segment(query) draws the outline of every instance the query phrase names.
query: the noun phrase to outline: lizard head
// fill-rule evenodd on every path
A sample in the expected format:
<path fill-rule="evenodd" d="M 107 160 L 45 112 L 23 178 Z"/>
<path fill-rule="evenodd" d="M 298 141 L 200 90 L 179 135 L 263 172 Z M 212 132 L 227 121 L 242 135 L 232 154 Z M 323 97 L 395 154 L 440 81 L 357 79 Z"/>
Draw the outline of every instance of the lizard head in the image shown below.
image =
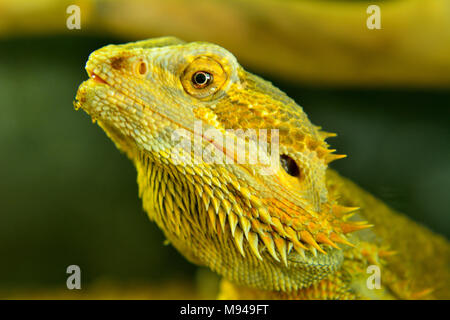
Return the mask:
<path fill-rule="evenodd" d="M 231 53 L 217 45 L 200 42 L 186 43 L 175 38 L 160 38 L 121 45 L 110 45 L 93 52 L 85 66 L 90 78 L 80 86 L 75 107 L 84 109 L 105 131 L 118 147 L 128 155 L 137 168 L 140 191 L 144 206 L 149 215 L 162 229 L 170 241 L 191 261 L 208 266 L 228 278 L 237 282 L 265 289 L 292 290 L 307 286 L 339 268 L 343 258 L 338 243 L 349 244 L 344 234 L 367 227 L 365 223 L 352 223 L 347 220 L 349 213 L 356 209 L 340 206 L 328 195 L 325 178 L 328 163 L 343 156 L 333 154 L 325 140 L 330 135 L 311 123 L 301 107 L 270 83 L 244 70 Z"/>

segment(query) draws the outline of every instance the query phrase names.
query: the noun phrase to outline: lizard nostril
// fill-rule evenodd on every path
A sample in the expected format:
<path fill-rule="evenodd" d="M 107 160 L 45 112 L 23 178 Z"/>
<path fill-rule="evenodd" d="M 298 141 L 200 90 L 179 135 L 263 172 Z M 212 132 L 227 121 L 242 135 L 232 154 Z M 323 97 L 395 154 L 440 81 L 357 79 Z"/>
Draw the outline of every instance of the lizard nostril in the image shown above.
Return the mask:
<path fill-rule="evenodd" d="M 148 68 L 147 67 L 147 63 L 145 61 L 141 61 L 138 65 L 138 68 L 137 69 L 139 74 L 142 75 L 146 75 L 147 73 Z"/>

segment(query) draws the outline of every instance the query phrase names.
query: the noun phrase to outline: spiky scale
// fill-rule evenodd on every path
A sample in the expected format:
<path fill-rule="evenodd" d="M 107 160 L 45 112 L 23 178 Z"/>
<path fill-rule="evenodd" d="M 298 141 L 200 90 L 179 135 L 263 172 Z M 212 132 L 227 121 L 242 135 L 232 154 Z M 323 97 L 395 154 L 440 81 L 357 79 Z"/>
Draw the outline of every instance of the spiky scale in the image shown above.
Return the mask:
<path fill-rule="evenodd" d="M 251 221 L 252 229 L 260 235 L 261 235 L 265 234 L 268 228 L 266 227 L 268 226 L 262 223 L 257 219 L 252 219 Z"/>
<path fill-rule="evenodd" d="M 288 228 L 285 228 L 290 240 L 291 240 L 294 245 L 294 247 L 301 249 L 307 249 L 307 247 L 300 242 L 296 232 L 290 227 L 286 227 Z"/>
<path fill-rule="evenodd" d="M 279 218 L 273 217 L 272 216 L 271 223 L 272 225 L 275 230 L 280 236 L 284 237 L 288 237 L 288 236 Z"/>
<path fill-rule="evenodd" d="M 338 134 L 324 131 L 319 131 L 319 133 L 322 139 L 333 138 L 331 137 L 336 137 L 337 135 Z"/>
<path fill-rule="evenodd" d="M 194 186 L 198 195 L 201 196 L 203 196 L 203 189 L 201 185 L 202 184 L 194 184 Z"/>
<path fill-rule="evenodd" d="M 224 199 L 225 201 L 225 198 L 222 191 L 221 190 L 216 188 L 215 190 L 214 188 L 214 197 L 218 199 L 221 203 Z"/>
<path fill-rule="evenodd" d="M 174 184 L 169 178 L 166 183 L 167 185 L 167 189 L 169 190 L 170 194 L 174 195 L 175 197 L 176 193 L 174 186 Z"/>
<path fill-rule="evenodd" d="M 225 233 L 225 229 L 226 217 L 227 217 L 226 213 L 222 210 L 217 209 L 217 212 L 215 209 L 216 215 L 217 213 L 219 217 L 219 221 L 221 226 L 222 232 Z"/>
<path fill-rule="evenodd" d="M 393 250 L 384 250 L 382 249 L 378 251 L 378 253 L 379 257 L 383 257 L 381 258 L 393 256 L 398 254 L 398 252 Z"/>
<path fill-rule="evenodd" d="M 218 198 L 214 197 L 211 197 L 211 202 L 214 208 L 216 213 L 219 213 L 220 206 L 220 202 Z"/>
<path fill-rule="evenodd" d="M 203 175 L 202 177 L 203 183 L 208 185 L 212 187 L 212 183 L 211 178 L 210 179 L 207 175 Z"/>
<path fill-rule="evenodd" d="M 211 198 L 206 195 L 208 194 L 204 193 L 201 196 L 202 200 L 206 210 L 209 210 L 210 206 L 210 204 Z"/>
<path fill-rule="evenodd" d="M 200 168 L 199 166 L 193 166 L 193 169 L 196 174 L 196 176 L 201 177 L 203 176 L 203 172 Z"/>
<path fill-rule="evenodd" d="M 317 243 L 312 235 L 307 231 L 300 231 L 299 233 L 302 241 L 307 243 L 311 245 L 312 247 L 316 249 L 320 252 L 324 254 L 326 254 L 326 253 Z"/>
<path fill-rule="evenodd" d="M 237 180 L 233 179 L 231 181 L 231 185 L 233 186 L 235 190 L 240 191 L 241 187 L 241 186 Z"/>
<path fill-rule="evenodd" d="M 259 252 L 258 245 L 259 239 L 257 234 L 253 232 L 249 232 L 248 237 L 248 242 L 252 251 L 257 258 L 262 261 L 263 259 Z"/>
<path fill-rule="evenodd" d="M 165 196 L 165 201 L 164 203 L 166 211 L 167 211 L 172 214 L 173 214 L 173 197 L 169 196 L 167 196 L 166 198 Z"/>
<path fill-rule="evenodd" d="M 239 251 L 244 258 L 245 256 L 245 255 L 243 247 L 243 242 L 244 236 L 242 231 L 238 226 L 235 230 L 233 237 L 236 245 Z"/>
<path fill-rule="evenodd" d="M 214 231 L 216 232 L 216 214 L 212 206 L 210 206 L 207 210 L 211 225 Z"/>
<path fill-rule="evenodd" d="M 341 154 L 329 154 L 323 159 L 325 159 L 325 163 L 328 164 L 336 160 L 342 159 L 347 157 L 347 155 Z"/>
<path fill-rule="evenodd" d="M 170 156 L 168 153 L 163 150 L 162 149 L 159 153 L 163 158 L 168 159 Z"/>
<path fill-rule="evenodd" d="M 317 242 L 327 244 L 337 249 L 340 249 L 337 245 L 328 238 L 325 234 L 321 233 L 320 233 L 316 235 L 316 238 Z"/>
<path fill-rule="evenodd" d="M 236 215 L 232 212 L 229 212 L 228 215 L 228 219 L 230 226 L 232 235 L 233 237 L 238 223 L 238 219 Z"/>
<path fill-rule="evenodd" d="M 278 236 L 275 236 L 274 238 L 274 242 L 278 252 L 280 256 L 282 261 L 286 267 L 288 266 L 287 259 L 287 254 L 288 246 L 286 245 L 286 241 L 282 238 Z"/>
<path fill-rule="evenodd" d="M 250 199 L 252 194 L 251 193 L 249 189 L 245 187 L 240 187 L 240 192 L 245 198 L 249 200 Z"/>
<path fill-rule="evenodd" d="M 243 231 L 246 238 L 248 239 L 248 234 L 251 228 L 251 223 L 246 217 L 242 216 L 240 216 L 239 219 L 239 223 Z"/>
<path fill-rule="evenodd" d="M 175 199 L 176 206 L 177 206 L 182 210 L 186 210 L 188 208 L 189 200 L 189 195 L 186 193 L 181 196 L 183 197 L 177 197 L 173 198 Z"/>
<path fill-rule="evenodd" d="M 345 234 L 365 229 L 372 227 L 374 226 L 370 224 L 367 224 L 367 222 L 355 222 L 353 223 L 343 223 L 339 226 L 341 227 L 343 233 Z"/>
<path fill-rule="evenodd" d="M 162 208 L 160 209 L 164 208 L 164 198 L 160 193 L 158 197 L 158 202 L 159 208 Z"/>
<path fill-rule="evenodd" d="M 184 168 L 186 173 L 190 175 L 190 176 L 194 176 L 195 174 L 196 173 L 192 170 L 194 169 L 189 166 L 185 166 Z"/>
<path fill-rule="evenodd" d="M 243 216 L 243 211 L 241 207 L 238 203 L 234 203 L 233 206 L 233 211 L 239 216 Z"/>
<path fill-rule="evenodd" d="M 339 235 L 333 232 L 329 236 L 330 240 L 334 241 L 335 242 L 345 244 L 352 247 L 355 247 L 355 245 L 349 242 L 343 235 Z"/>
<path fill-rule="evenodd" d="M 272 220 L 271 216 L 266 208 L 262 207 L 261 209 L 260 207 L 258 211 L 260 219 L 265 223 L 269 225 L 272 223 Z"/>
<path fill-rule="evenodd" d="M 266 233 L 262 235 L 260 234 L 261 241 L 262 240 L 271 256 L 277 261 L 280 262 L 280 260 L 276 252 L 274 242 L 272 236 L 267 233 Z"/>
<path fill-rule="evenodd" d="M 197 175 L 194 175 L 193 178 L 196 184 L 199 185 L 204 185 L 204 181 L 201 176 Z M 194 169 L 198 167 L 194 166 Z"/>
<path fill-rule="evenodd" d="M 158 170 L 157 174 L 157 178 L 158 182 L 161 182 L 162 178 L 163 171 L 162 170 Z"/>
<path fill-rule="evenodd" d="M 258 219 L 259 217 L 259 211 L 257 209 L 253 208 L 251 208 L 250 211 L 252 215 L 255 219 Z"/>
<path fill-rule="evenodd" d="M 232 206 L 230 202 L 226 199 L 224 199 L 221 201 L 221 205 L 224 210 L 227 214 L 229 214 L 232 208 Z"/>
<path fill-rule="evenodd" d="M 290 253 L 293 247 L 293 243 L 289 241 L 288 244 L 287 250 L 287 254 L 291 254 Z"/>
<path fill-rule="evenodd" d="M 181 214 L 180 209 L 176 206 L 175 205 L 174 210 L 175 223 L 174 225 L 175 229 L 175 233 L 179 236 L 181 232 L 180 227 L 181 229 Z"/>
<path fill-rule="evenodd" d="M 258 197 L 254 195 L 250 195 L 250 198 L 249 199 L 253 207 L 254 207 L 258 208 L 263 206 L 262 200 L 258 198 Z M 241 191 L 242 193 L 242 190 Z"/>
<path fill-rule="evenodd" d="M 165 196 L 167 187 L 167 184 L 163 182 L 163 183 L 160 184 L 160 188 L 161 186 L 160 191 L 162 196 Z"/>
<path fill-rule="evenodd" d="M 332 211 L 334 215 L 338 217 L 342 217 L 346 216 L 351 213 L 353 213 L 360 209 L 359 207 L 347 207 L 335 204 L 332 207 Z"/>
<path fill-rule="evenodd" d="M 211 198 L 215 198 L 212 190 L 208 185 L 203 185 L 199 184 L 197 185 L 201 185 L 203 189 L 204 192 Z"/>
<path fill-rule="evenodd" d="M 216 177 L 212 176 L 211 178 L 211 182 L 214 186 L 219 187 L 223 186 L 222 185 L 220 181 Z"/>

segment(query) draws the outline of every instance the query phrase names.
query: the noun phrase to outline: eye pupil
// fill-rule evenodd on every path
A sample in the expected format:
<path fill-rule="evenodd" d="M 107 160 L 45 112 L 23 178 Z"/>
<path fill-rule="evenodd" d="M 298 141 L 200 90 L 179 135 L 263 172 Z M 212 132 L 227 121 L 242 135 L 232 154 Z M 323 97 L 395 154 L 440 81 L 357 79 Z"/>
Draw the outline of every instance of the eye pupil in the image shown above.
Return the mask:
<path fill-rule="evenodd" d="M 195 76 L 195 82 L 198 84 L 203 84 L 207 82 L 207 76 L 203 73 L 197 73 Z"/>
<path fill-rule="evenodd" d="M 203 88 L 207 86 L 212 80 L 212 76 L 210 73 L 202 71 L 200 71 L 193 74 L 192 81 L 193 83 L 196 88 Z"/>
<path fill-rule="evenodd" d="M 286 172 L 287 173 L 292 176 L 296 176 L 296 177 L 300 175 L 300 171 L 295 161 L 290 157 L 286 155 L 281 155 L 280 158 L 280 163 L 283 168 Z"/>

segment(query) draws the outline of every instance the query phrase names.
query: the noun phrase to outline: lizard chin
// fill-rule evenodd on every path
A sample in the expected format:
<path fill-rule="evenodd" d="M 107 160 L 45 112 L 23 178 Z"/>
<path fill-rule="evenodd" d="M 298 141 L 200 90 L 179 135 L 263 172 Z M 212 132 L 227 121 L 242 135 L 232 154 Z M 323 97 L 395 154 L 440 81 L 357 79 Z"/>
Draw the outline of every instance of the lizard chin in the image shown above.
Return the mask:
<path fill-rule="evenodd" d="M 113 141 L 117 148 L 127 154 L 130 159 L 134 159 L 136 152 L 136 145 L 130 136 L 125 135 L 117 126 L 111 122 L 111 118 L 115 115 L 109 114 L 115 111 L 106 104 L 100 104 L 96 106 L 92 104 L 92 101 L 97 101 L 103 103 L 100 96 L 102 92 L 111 88 L 104 80 L 93 73 L 88 72 L 90 76 L 90 78 L 82 83 L 79 88 L 74 102 L 74 106 L 76 110 L 82 109 L 84 111 L 90 116 L 93 122 L 98 124 L 112 141 Z"/>

